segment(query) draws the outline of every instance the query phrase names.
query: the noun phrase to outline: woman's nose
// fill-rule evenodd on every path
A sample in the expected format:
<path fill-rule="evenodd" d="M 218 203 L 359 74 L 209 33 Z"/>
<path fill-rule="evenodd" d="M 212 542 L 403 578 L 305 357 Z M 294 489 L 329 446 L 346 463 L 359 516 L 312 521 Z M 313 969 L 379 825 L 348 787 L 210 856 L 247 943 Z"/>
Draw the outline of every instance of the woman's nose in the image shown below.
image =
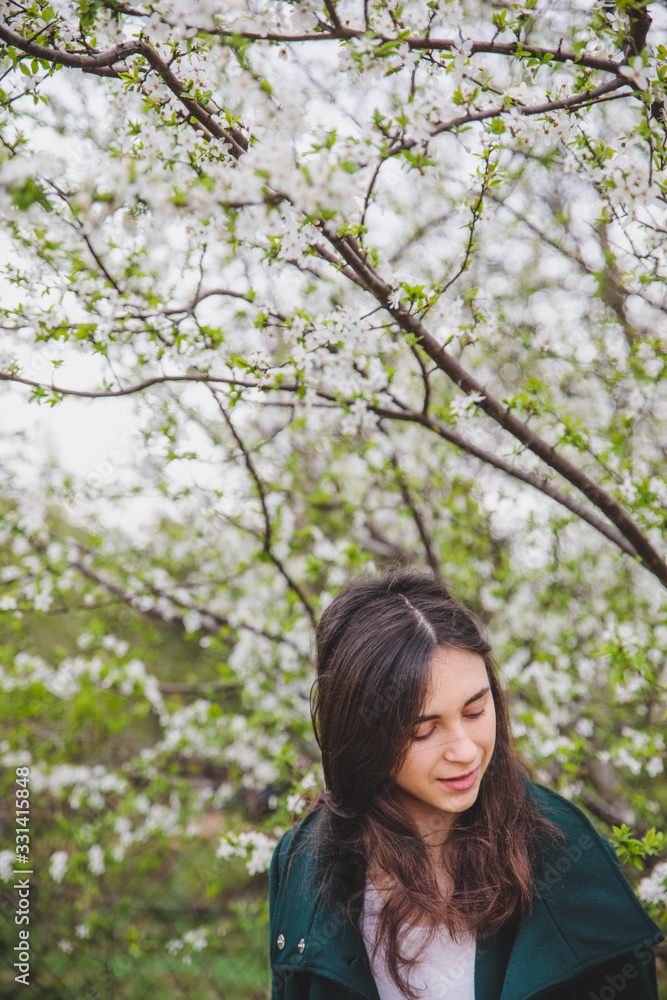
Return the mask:
<path fill-rule="evenodd" d="M 443 754 L 445 758 L 453 761 L 470 762 L 474 761 L 477 755 L 477 746 L 469 736 L 463 735 L 459 737 L 451 737 L 447 739 L 443 748 Z"/>

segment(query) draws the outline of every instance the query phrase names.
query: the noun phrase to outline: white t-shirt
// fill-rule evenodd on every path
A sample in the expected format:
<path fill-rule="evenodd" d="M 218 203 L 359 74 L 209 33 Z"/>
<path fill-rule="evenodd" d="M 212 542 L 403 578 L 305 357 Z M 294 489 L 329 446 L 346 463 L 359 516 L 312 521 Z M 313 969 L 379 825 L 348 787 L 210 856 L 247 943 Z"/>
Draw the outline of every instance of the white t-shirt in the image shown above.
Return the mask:
<path fill-rule="evenodd" d="M 446 927 L 442 925 L 424 952 L 418 965 L 414 966 L 407 978 L 411 986 L 421 991 L 420 995 L 423 1000 L 474 1000 L 475 938 L 469 934 L 460 944 L 453 941 Z M 381 897 L 371 882 L 367 878 L 361 920 L 362 934 L 369 958 L 372 954 L 378 917 L 383 904 Z M 384 947 L 381 946 L 372 969 L 380 1000 L 405 1000 L 386 967 Z M 404 935 L 404 951 L 408 957 L 415 953 L 425 936 L 426 928 L 414 927 Z"/>

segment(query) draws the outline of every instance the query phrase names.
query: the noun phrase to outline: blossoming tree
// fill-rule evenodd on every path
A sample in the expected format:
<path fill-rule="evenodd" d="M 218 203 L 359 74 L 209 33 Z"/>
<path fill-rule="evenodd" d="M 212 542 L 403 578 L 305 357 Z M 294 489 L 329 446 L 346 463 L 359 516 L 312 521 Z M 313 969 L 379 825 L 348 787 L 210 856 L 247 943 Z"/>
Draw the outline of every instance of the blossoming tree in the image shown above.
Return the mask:
<path fill-rule="evenodd" d="M 76 966 L 76 988 L 132 998 L 159 980 L 175 996 L 262 995 L 265 874 L 273 845 L 317 779 L 317 755 L 308 724 L 312 625 L 343 580 L 361 569 L 411 563 L 443 576 L 488 622 L 511 697 L 515 733 L 538 778 L 579 801 L 638 874 L 637 891 L 654 917 L 664 917 L 666 896 L 664 746 L 667 663 L 665 468 L 667 18 L 639 1 L 593 5 L 429 0 L 233 0 L 7 2 L 0 13 L 0 194 L 4 229 L 1 380 L 6 391 L 55 407 L 67 399 L 135 399 L 136 428 L 95 474 L 76 480 L 50 469 L 42 507 L 26 500 L 17 457 L 7 458 L 2 503 L 0 606 L 6 619 L 0 664 L 6 781 L 28 764 L 43 839 L 34 845 L 43 901 L 67 899 L 60 932 L 43 931 L 40 985 L 56 994 Z M 168 512 L 143 543 L 103 528 L 104 511 L 144 491 L 164 497 Z M 69 361 L 85 354 L 100 375 L 88 385 L 67 377 Z M 0 852 L 0 877 L 10 885 L 14 852 Z"/>

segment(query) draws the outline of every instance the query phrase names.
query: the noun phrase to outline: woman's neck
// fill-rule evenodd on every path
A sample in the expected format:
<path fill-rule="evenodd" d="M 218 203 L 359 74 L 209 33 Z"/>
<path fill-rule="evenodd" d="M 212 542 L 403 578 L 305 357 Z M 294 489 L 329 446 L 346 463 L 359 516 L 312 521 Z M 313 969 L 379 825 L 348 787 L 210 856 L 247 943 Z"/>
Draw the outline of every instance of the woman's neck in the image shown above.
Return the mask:
<path fill-rule="evenodd" d="M 453 880 L 444 867 L 442 860 L 442 838 L 437 842 L 434 837 L 433 842 L 424 841 L 432 874 L 436 882 L 439 893 L 443 901 L 449 898 L 453 890 Z M 367 866 L 366 875 L 384 902 L 398 882 L 393 875 L 370 861 Z"/>

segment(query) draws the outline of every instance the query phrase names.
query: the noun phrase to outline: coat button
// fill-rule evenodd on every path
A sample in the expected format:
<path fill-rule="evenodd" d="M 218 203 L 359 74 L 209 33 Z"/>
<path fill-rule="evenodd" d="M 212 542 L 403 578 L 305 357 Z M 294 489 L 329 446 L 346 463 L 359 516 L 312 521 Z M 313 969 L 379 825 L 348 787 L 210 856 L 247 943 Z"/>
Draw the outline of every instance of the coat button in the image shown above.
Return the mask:
<path fill-rule="evenodd" d="M 298 945 L 299 952 L 302 953 L 305 949 L 305 939 L 302 937 L 299 942 Z"/>
<path fill-rule="evenodd" d="M 277 945 L 280 950 L 284 949 L 285 943 L 285 939 L 283 934 L 280 934 L 277 939 Z"/>

